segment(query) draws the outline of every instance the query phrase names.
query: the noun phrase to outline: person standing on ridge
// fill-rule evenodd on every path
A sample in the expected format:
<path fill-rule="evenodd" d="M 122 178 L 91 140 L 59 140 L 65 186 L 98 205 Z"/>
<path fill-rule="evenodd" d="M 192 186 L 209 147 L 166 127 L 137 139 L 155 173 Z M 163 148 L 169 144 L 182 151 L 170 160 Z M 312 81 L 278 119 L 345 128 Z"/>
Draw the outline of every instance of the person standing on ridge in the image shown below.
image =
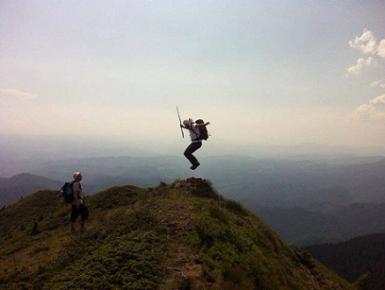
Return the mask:
<path fill-rule="evenodd" d="M 189 160 L 192 165 L 189 169 L 195 170 L 200 164 L 199 162 L 193 154 L 197 150 L 202 146 L 202 140 L 207 140 L 209 135 L 206 126 L 210 124 L 209 122 L 205 123 L 202 119 L 199 119 L 194 122 L 191 118 L 183 121 L 183 126 L 181 123 L 180 127 L 189 130 L 191 139 L 191 144 L 185 149 L 184 156 Z"/>
<path fill-rule="evenodd" d="M 75 172 L 73 175 L 72 189 L 73 191 L 73 199 L 71 203 L 71 215 L 70 219 L 71 223 L 71 231 L 75 231 L 75 223 L 79 215 L 80 215 L 81 219 L 81 228 L 84 229 L 84 224 L 85 222 L 88 218 L 89 213 L 84 201 L 82 189 L 80 182 L 82 179 L 82 174 L 79 172 Z"/>

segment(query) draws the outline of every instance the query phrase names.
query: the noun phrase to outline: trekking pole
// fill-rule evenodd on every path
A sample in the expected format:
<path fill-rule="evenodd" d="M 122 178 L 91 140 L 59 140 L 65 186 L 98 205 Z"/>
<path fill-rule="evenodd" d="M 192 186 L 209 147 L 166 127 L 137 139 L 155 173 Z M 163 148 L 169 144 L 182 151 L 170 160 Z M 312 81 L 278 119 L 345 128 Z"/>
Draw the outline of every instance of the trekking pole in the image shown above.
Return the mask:
<path fill-rule="evenodd" d="M 182 121 L 180 115 L 179 109 L 177 105 L 176 108 L 176 109 L 180 125 L 181 135 L 182 133 L 182 138 L 184 138 L 184 133 L 182 127 Z"/>

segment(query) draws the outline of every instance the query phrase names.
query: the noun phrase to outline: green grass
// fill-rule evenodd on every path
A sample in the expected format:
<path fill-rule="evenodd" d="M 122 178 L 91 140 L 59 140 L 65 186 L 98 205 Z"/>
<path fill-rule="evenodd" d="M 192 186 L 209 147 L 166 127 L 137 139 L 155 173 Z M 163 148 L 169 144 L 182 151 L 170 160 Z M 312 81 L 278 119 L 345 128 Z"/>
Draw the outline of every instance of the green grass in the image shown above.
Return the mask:
<path fill-rule="evenodd" d="M 0 230 L 4 233 L 0 238 L 2 245 L 0 252 L 0 289 L 181 289 L 207 289 L 234 290 L 241 289 L 292 290 L 323 289 L 331 290 L 354 289 L 353 287 L 303 253 L 281 241 L 271 229 L 237 202 L 224 199 L 205 181 L 196 179 L 188 181 L 178 181 L 171 185 L 163 184 L 156 188 L 144 189 L 132 186 L 114 187 L 89 198 L 87 202 L 90 210 L 90 219 L 84 232 L 69 233 L 68 220 L 69 209 L 65 208 L 61 199 L 55 192 L 44 191 L 34 194 L 14 205 L 0 211 Z"/>

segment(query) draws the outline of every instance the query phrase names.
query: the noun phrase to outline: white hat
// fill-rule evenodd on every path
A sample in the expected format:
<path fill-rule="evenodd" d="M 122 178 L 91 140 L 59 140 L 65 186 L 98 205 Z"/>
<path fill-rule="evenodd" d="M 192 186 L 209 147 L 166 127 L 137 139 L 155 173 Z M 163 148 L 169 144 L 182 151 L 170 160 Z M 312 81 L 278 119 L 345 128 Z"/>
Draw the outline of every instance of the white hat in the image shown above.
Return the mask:
<path fill-rule="evenodd" d="M 75 179 L 80 176 L 82 176 L 81 172 L 77 171 L 78 172 L 74 172 L 73 177 Z"/>
<path fill-rule="evenodd" d="M 187 119 L 189 120 L 184 120 L 183 123 L 184 126 L 188 127 L 192 125 L 194 123 L 192 119 Z"/>

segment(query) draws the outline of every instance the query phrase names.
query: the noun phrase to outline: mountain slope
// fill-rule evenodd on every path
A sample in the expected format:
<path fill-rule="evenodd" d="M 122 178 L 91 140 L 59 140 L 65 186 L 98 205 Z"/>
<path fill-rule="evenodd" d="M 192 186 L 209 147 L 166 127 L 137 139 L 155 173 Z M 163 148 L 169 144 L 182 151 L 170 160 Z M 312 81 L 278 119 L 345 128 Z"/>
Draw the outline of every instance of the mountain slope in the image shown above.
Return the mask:
<path fill-rule="evenodd" d="M 362 283 L 364 285 L 363 289 L 374 290 L 380 290 L 384 289 L 385 281 L 385 234 L 374 234 L 363 236 L 344 242 L 336 244 L 330 244 L 316 245 L 305 248 L 327 266 L 333 269 L 342 276 L 353 282 L 363 276 Z"/>
<path fill-rule="evenodd" d="M 7 205 L 11 204 L 15 202 L 26 195 L 43 189 L 56 189 L 60 187 L 61 183 L 41 176 L 34 175 L 27 173 L 22 173 L 9 178 L 0 178 L 0 205 Z"/>
<path fill-rule="evenodd" d="M 298 290 L 323 289 L 331 290 L 354 289 L 353 287 L 303 252 L 287 245 L 267 226 L 255 216 L 233 201 L 224 199 L 216 193 L 206 181 L 199 179 L 189 179 L 185 181 L 178 181 L 170 185 L 162 184 L 158 187 L 145 189 L 132 186 L 115 187 L 90 197 L 88 201 L 91 215 L 86 231 L 70 234 L 68 226 L 68 212 L 59 196 L 51 191 L 38 192 L 5 209 L 0 211 L 0 244 L 0 289 L 194 289 L 239 289 Z"/>

